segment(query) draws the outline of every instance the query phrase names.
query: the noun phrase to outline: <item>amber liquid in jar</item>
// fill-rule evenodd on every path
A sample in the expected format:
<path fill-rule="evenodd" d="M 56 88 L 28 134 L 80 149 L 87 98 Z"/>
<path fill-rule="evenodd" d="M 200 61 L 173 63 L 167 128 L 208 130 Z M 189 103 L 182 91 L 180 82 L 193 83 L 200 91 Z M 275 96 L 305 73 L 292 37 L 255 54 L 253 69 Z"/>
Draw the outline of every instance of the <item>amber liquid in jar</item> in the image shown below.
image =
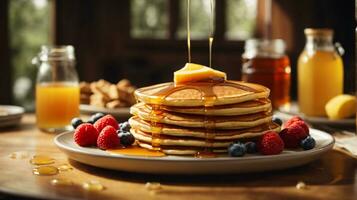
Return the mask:
<path fill-rule="evenodd" d="M 279 108 L 280 106 L 287 105 L 290 101 L 290 64 L 289 58 L 286 56 L 276 58 L 270 57 L 255 57 L 250 59 L 246 58 L 243 58 L 242 80 L 248 82 L 255 83 L 263 85 L 267 87 L 271 90 L 270 95 L 270 99 L 272 102 L 273 108 Z"/>

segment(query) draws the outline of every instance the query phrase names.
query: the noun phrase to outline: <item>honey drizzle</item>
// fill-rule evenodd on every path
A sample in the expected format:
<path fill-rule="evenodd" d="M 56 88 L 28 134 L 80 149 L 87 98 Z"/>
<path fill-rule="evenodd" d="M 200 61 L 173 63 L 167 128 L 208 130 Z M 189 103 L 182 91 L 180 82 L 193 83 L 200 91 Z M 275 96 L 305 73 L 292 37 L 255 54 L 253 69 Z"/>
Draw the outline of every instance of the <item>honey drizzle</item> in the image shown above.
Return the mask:
<path fill-rule="evenodd" d="M 208 37 L 209 45 L 209 67 L 212 67 L 212 47 L 214 38 L 213 33 L 214 35 L 214 9 L 213 0 L 210 0 L 210 9 L 209 26 L 209 39 Z"/>
<path fill-rule="evenodd" d="M 188 54 L 188 63 L 191 63 L 191 52 L 190 37 L 190 0 L 187 0 L 187 38 Z"/>

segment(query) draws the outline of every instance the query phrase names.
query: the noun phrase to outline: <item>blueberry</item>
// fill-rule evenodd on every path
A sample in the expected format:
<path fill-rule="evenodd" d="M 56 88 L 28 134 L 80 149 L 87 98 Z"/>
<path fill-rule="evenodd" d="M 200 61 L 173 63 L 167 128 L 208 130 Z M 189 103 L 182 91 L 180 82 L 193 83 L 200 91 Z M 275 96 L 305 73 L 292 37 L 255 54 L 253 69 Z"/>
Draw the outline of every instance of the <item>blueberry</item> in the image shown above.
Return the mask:
<path fill-rule="evenodd" d="M 309 136 L 307 137 L 306 138 L 302 140 L 300 144 L 303 149 L 305 150 L 309 150 L 314 148 L 316 144 L 316 143 L 313 137 Z"/>
<path fill-rule="evenodd" d="M 252 154 L 257 152 L 257 148 L 256 143 L 252 142 L 246 142 L 245 144 L 246 152 Z"/>
<path fill-rule="evenodd" d="M 74 118 L 71 120 L 71 124 L 74 129 L 76 129 L 79 125 L 83 123 L 83 121 L 79 118 Z"/>
<path fill-rule="evenodd" d="M 275 123 L 280 125 L 280 127 L 283 123 L 281 119 L 275 116 L 273 116 L 272 121 Z"/>
<path fill-rule="evenodd" d="M 94 124 L 94 121 L 91 119 L 87 120 L 87 123 Z"/>
<path fill-rule="evenodd" d="M 90 121 L 93 123 L 94 123 L 98 120 L 104 116 L 106 115 L 102 113 L 96 113 L 90 117 Z"/>
<path fill-rule="evenodd" d="M 120 139 L 120 143 L 124 146 L 128 146 L 132 145 L 135 141 L 135 139 L 133 135 L 134 134 L 132 134 L 129 132 L 122 132 L 118 131 L 118 135 Z"/>
<path fill-rule="evenodd" d="M 232 143 L 228 148 L 228 154 L 232 157 L 239 157 L 244 156 L 246 152 L 246 148 L 244 144 L 239 142 L 235 143 Z"/>
<path fill-rule="evenodd" d="M 119 127 L 120 132 L 130 132 L 131 127 L 128 121 L 124 122 L 119 124 L 120 129 Z"/>

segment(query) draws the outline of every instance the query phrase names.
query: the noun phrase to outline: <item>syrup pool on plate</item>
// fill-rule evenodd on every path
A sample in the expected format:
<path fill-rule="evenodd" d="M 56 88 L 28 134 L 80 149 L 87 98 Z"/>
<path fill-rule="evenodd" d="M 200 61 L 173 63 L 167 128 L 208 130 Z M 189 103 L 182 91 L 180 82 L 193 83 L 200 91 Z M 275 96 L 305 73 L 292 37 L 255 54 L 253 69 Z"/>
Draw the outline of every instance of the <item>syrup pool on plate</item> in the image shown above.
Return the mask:
<path fill-rule="evenodd" d="M 133 146 L 122 148 L 107 150 L 107 151 L 112 154 L 118 154 L 132 156 L 137 156 L 154 157 L 162 157 L 166 156 L 163 152 L 159 151 L 152 151 L 135 145 Z"/>

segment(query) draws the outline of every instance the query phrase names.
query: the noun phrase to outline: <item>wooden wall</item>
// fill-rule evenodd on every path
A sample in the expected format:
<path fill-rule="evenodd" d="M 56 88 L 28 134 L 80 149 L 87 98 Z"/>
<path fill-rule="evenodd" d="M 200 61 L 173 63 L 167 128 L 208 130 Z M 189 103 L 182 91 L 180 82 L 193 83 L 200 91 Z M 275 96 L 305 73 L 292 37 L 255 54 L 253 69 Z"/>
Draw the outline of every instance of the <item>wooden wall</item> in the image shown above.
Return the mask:
<path fill-rule="evenodd" d="M 0 71 L 1 69 L 0 78 L 0 104 L 7 104 L 11 103 L 12 96 L 11 94 L 12 90 L 11 83 L 11 76 L 10 55 L 9 45 L 8 24 L 8 0 L 1 0 L 0 3 Z"/>

